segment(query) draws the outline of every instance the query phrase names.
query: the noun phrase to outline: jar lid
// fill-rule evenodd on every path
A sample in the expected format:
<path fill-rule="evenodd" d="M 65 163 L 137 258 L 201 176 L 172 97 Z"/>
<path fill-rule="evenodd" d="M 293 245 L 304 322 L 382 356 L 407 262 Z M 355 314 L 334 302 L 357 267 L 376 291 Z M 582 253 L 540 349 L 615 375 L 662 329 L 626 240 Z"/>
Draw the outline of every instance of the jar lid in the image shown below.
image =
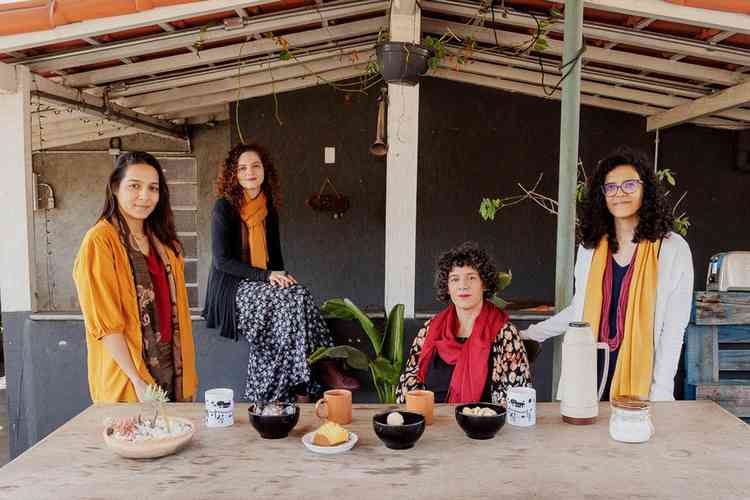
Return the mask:
<path fill-rule="evenodd" d="M 643 399 L 638 396 L 630 395 L 620 395 L 614 397 L 611 401 L 611 406 L 619 408 L 629 410 L 639 410 L 648 409 L 650 406 L 650 401 Z"/>

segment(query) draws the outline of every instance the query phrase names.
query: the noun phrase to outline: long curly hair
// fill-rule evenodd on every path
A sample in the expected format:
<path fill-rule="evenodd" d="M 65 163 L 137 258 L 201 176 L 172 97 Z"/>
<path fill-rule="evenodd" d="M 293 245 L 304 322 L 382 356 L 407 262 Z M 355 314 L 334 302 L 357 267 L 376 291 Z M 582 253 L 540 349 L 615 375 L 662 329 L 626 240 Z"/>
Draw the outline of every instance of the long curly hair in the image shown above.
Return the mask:
<path fill-rule="evenodd" d="M 492 297 L 497 290 L 497 269 L 491 257 L 474 242 L 466 242 L 441 254 L 437 260 L 434 282 L 438 300 L 447 303 L 451 300 L 448 288 L 448 278 L 451 271 L 454 267 L 462 267 L 466 266 L 474 268 L 479 274 L 485 288 L 484 295 L 485 300 Z"/>
<path fill-rule="evenodd" d="M 147 152 L 137 151 L 129 151 L 121 154 L 117 159 L 113 170 L 110 175 L 105 191 L 105 200 L 99 218 L 119 223 L 129 239 L 130 230 L 120 210 L 115 194 L 118 190 L 127 170 L 131 165 L 142 164 L 149 165 L 157 172 L 159 183 L 159 199 L 153 211 L 144 221 L 145 227 L 162 243 L 172 249 L 177 256 L 181 253 L 181 246 L 175 226 L 173 213 L 170 202 L 169 189 L 162 167 L 156 158 Z"/>
<path fill-rule="evenodd" d="M 280 184 L 278 173 L 268 152 L 264 147 L 258 144 L 239 144 L 230 150 L 220 167 L 218 176 L 215 183 L 215 191 L 218 196 L 227 199 L 235 208 L 240 209 L 244 198 L 244 191 L 237 178 L 238 161 L 241 155 L 250 151 L 255 152 L 259 156 L 264 168 L 264 180 L 260 189 L 266 194 L 275 209 L 279 209 L 281 205 Z"/>
<path fill-rule="evenodd" d="M 673 226 L 673 217 L 669 209 L 664 189 L 657 179 L 653 166 L 644 152 L 622 145 L 612 153 L 599 161 L 593 174 L 589 179 L 583 204 L 579 232 L 579 239 L 584 248 L 595 248 L 603 236 L 607 235 L 610 248 L 614 254 L 619 248 L 615 232 L 614 218 L 607 207 L 605 196 L 602 190 L 607 174 L 618 166 L 629 165 L 634 167 L 642 182 L 643 196 L 642 205 L 638 212 L 639 221 L 632 241 L 637 242 L 644 240 L 656 241 L 667 236 Z"/>

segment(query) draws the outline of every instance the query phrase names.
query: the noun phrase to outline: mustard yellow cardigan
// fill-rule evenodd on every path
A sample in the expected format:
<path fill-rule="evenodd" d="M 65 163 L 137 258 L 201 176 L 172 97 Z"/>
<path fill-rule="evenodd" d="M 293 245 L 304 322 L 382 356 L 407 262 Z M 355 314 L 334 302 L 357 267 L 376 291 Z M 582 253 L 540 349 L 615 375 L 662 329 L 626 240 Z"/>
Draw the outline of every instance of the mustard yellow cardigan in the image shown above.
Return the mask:
<path fill-rule="evenodd" d="M 75 261 L 73 274 L 84 319 L 86 333 L 88 376 L 91 397 L 93 402 L 138 402 L 133 385 L 110 354 L 102 341 L 102 337 L 115 333 L 122 333 L 138 374 L 148 384 L 154 383 L 143 358 L 142 335 L 139 318 L 139 310 L 133 276 L 126 249 L 120 239 L 117 229 L 106 220 L 101 220 L 86 233 Z M 189 401 L 196 393 L 198 381 L 195 365 L 195 352 L 187 293 L 184 278 L 184 260 L 165 245 L 165 250 L 175 279 L 183 372 L 183 397 Z"/>

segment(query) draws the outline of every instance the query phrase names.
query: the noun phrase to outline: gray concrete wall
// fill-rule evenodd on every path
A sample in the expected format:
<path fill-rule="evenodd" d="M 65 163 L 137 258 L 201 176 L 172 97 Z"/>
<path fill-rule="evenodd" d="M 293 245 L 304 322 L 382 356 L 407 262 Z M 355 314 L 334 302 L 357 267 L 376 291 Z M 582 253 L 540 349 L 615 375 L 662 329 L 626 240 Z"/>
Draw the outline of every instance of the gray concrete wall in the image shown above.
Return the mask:
<path fill-rule="evenodd" d="M 36 263 L 38 309 L 42 311 L 76 311 L 80 309 L 71 275 L 72 266 L 83 235 L 96 221 L 104 201 L 105 186 L 115 158 L 107 153 L 109 140 L 100 140 L 60 149 L 91 151 L 87 153 L 47 153 L 35 154 L 33 158 L 34 171 L 40 176 L 38 180 L 53 186 L 57 206 L 51 210 L 35 211 Z M 199 128 L 194 131 L 193 150 L 198 164 L 200 205 L 198 215 L 199 238 L 198 247 L 201 252 L 199 266 L 199 276 L 200 290 L 204 290 L 210 256 L 209 232 L 210 220 L 211 187 L 216 165 L 229 148 L 228 124 L 224 123 L 212 128 Z M 122 137 L 122 150 L 142 150 L 150 152 L 186 152 L 185 142 L 142 134 Z"/>

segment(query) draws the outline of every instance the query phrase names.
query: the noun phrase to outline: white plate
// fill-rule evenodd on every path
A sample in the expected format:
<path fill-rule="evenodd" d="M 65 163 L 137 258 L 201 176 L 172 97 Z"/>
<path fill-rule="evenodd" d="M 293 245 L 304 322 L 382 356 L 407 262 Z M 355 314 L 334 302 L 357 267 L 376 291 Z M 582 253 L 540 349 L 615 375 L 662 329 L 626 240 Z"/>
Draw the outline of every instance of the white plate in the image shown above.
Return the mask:
<path fill-rule="evenodd" d="M 320 446 L 313 444 L 313 440 L 315 431 L 313 431 L 304 435 L 302 439 L 303 444 L 312 452 L 324 454 L 336 454 L 348 451 L 354 447 L 358 440 L 357 434 L 349 431 L 349 439 L 345 442 L 335 446 Z"/>

